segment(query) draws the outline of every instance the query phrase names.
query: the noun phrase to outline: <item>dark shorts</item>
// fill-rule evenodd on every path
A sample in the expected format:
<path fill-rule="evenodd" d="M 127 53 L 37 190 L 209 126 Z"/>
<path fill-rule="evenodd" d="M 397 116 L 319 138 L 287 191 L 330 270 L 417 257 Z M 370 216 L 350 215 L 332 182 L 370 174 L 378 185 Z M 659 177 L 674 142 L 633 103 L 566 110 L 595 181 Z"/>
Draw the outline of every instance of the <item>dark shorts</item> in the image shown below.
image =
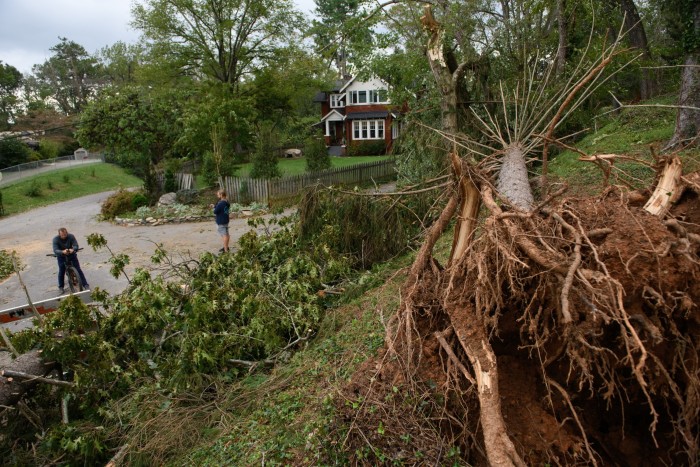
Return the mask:
<path fill-rule="evenodd" d="M 220 236 L 228 236 L 229 234 L 229 228 L 228 224 L 224 225 L 221 225 L 217 224 L 217 231 Z"/>

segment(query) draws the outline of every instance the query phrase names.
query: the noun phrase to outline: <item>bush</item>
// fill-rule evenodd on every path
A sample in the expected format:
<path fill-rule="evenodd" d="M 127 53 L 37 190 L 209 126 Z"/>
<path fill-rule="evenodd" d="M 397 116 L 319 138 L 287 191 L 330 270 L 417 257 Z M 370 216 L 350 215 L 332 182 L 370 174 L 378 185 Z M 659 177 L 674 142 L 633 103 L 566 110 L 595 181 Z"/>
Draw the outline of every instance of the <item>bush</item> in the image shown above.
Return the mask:
<path fill-rule="evenodd" d="M 14 272 L 14 268 L 13 259 L 18 263 L 18 267 L 22 268 L 20 267 L 19 260 L 15 251 L 0 250 L 0 280 L 3 280 L 8 277 Z"/>
<path fill-rule="evenodd" d="M 33 180 L 29 186 L 27 188 L 25 192 L 25 195 L 29 197 L 38 197 L 42 196 L 42 192 L 41 188 L 39 184 L 36 180 Z"/>
<path fill-rule="evenodd" d="M 346 149 L 346 155 L 351 157 L 360 156 L 367 156 L 384 155 L 386 152 L 386 143 L 382 140 L 377 141 L 372 141 L 352 142 Z"/>
<path fill-rule="evenodd" d="M 38 151 L 42 159 L 52 159 L 57 158 L 61 149 L 61 145 L 55 142 L 48 140 L 44 139 L 39 142 L 39 146 Z"/>
<path fill-rule="evenodd" d="M 17 138 L 9 138 L 0 140 L 0 169 L 24 163 L 28 160 L 30 152 L 29 148 Z"/>
<path fill-rule="evenodd" d="M 139 205 L 139 203 L 147 204 L 147 198 L 143 192 L 134 192 L 121 189 L 107 198 L 103 203 L 101 209 L 101 215 L 106 219 L 113 219 L 117 216 L 126 213 L 134 211 Z"/>
<path fill-rule="evenodd" d="M 306 159 L 307 172 L 315 172 L 331 168 L 331 161 L 324 140 L 318 137 L 310 137 L 305 143 L 304 152 Z"/>
<path fill-rule="evenodd" d="M 148 200 L 146 196 L 143 194 L 138 192 L 137 191 L 132 198 L 132 210 L 135 211 L 141 207 L 149 205 L 148 204 Z"/>

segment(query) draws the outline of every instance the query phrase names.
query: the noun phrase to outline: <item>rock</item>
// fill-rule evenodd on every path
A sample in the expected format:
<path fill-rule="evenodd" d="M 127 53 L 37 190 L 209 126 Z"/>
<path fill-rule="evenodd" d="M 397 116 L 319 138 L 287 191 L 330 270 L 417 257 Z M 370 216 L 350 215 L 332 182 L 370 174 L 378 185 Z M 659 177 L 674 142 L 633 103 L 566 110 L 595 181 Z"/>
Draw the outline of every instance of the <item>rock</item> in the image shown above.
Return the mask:
<path fill-rule="evenodd" d="M 292 158 L 301 157 L 302 153 L 301 149 L 291 148 L 284 151 L 285 158 Z"/>
<path fill-rule="evenodd" d="M 172 192 L 171 193 L 167 193 L 162 195 L 159 199 L 158 204 L 158 206 L 167 206 L 171 205 L 175 203 L 177 198 L 176 193 Z"/>

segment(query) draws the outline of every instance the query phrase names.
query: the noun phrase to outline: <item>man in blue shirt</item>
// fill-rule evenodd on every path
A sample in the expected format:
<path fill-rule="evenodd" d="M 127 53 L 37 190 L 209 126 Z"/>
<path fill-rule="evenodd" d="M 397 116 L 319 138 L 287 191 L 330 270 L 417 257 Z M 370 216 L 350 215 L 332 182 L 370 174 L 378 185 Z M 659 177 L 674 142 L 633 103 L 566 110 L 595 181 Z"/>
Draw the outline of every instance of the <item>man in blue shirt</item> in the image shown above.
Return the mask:
<path fill-rule="evenodd" d="M 58 275 L 58 288 L 60 293 L 64 294 L 64 279 L 67 260 L 76 268 L 84 289 L 90 289 L 79 263 L 77 255 L 77 251 L 79 247 L 75 236 L 69 233 L 66 228 L 62 227 L 58 231 L 58 235 L 53 238 L 52 247 L 53 251 L 57 258 L 59 270 Z"/>
<path fill-rule="evenodd" d="M 223 190 L 218 190 L 217 195 L 218 201 L 214 207 L 214 214 L 216 218 L 217 230 L 222 239 L 223 244 L 223 248 L 220 249 L 220 252 L 229 252 L 229 242 L 230 238 L 229 229 L 229 221 L 230 203 L 228 202 L 226 192 Z"/>

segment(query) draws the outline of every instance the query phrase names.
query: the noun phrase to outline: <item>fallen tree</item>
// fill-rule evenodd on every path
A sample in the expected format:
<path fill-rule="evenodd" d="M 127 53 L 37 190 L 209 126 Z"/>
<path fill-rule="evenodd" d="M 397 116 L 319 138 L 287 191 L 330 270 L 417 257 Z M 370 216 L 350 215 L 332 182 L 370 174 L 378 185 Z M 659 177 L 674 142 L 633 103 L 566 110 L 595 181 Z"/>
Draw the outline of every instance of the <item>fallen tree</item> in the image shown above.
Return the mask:
<path fill-rule="evenodd" d="M 522 87 L 540 99 L 515 93 L 511 101 L 521 106 L 510 114 L 530 119 L 499 122 L 494 115 L 475 115 L 494 148 L 475 157 L 474 145 L 461 143 L 465 157 L 460 157 L 453 101 L 461 67 L 447 57 L 440 28 L 427 6 L 423 21 L 430 34 L 428 59 L 444 98 L 443 126 L 449 142 L 454 186 L 441 215 L 428 233 L 402 287 L 401 305 L 387 325 L 386 348 L 378 361 L 369 361 L 346 390 L 344 400 L 361 401 L 360 409 L 339 408 L 349 422 L 348 449 L 400 461 L 440 463 L 455 446 L 465 462 L 478 465 L 591 464 L 697 464 L 698 459 L 700 404 L 700 321 L 697 307 L 700 291 L 695 283 L 700 272 L 697 210 L 687 207 L 681 217 L 674 209 L 697 204 L 697 194 L 679 185 L 682 170 L 674 157 L 660 171 L 654 197 L 612 186 L 598 198 L 564 199 L 565 187 L 547 192 L 538 204 L 527 176 L 527 157 L 539 148 L 544 160 L 558 123 L 589 94 L 616 53 L 613 46 L 563 89 L 547 96 L 542 87 L 532 90 L 533 74 Z M 434 244 L 455 220 L 452 251 L 444 266 L 433 256 Z M 400 446 L 388 446 L 377 433 L 376 427 L 399 438 L 409 425 L 416 434 Z M 631 199 L 648 201 L 646 210 Z"/>

